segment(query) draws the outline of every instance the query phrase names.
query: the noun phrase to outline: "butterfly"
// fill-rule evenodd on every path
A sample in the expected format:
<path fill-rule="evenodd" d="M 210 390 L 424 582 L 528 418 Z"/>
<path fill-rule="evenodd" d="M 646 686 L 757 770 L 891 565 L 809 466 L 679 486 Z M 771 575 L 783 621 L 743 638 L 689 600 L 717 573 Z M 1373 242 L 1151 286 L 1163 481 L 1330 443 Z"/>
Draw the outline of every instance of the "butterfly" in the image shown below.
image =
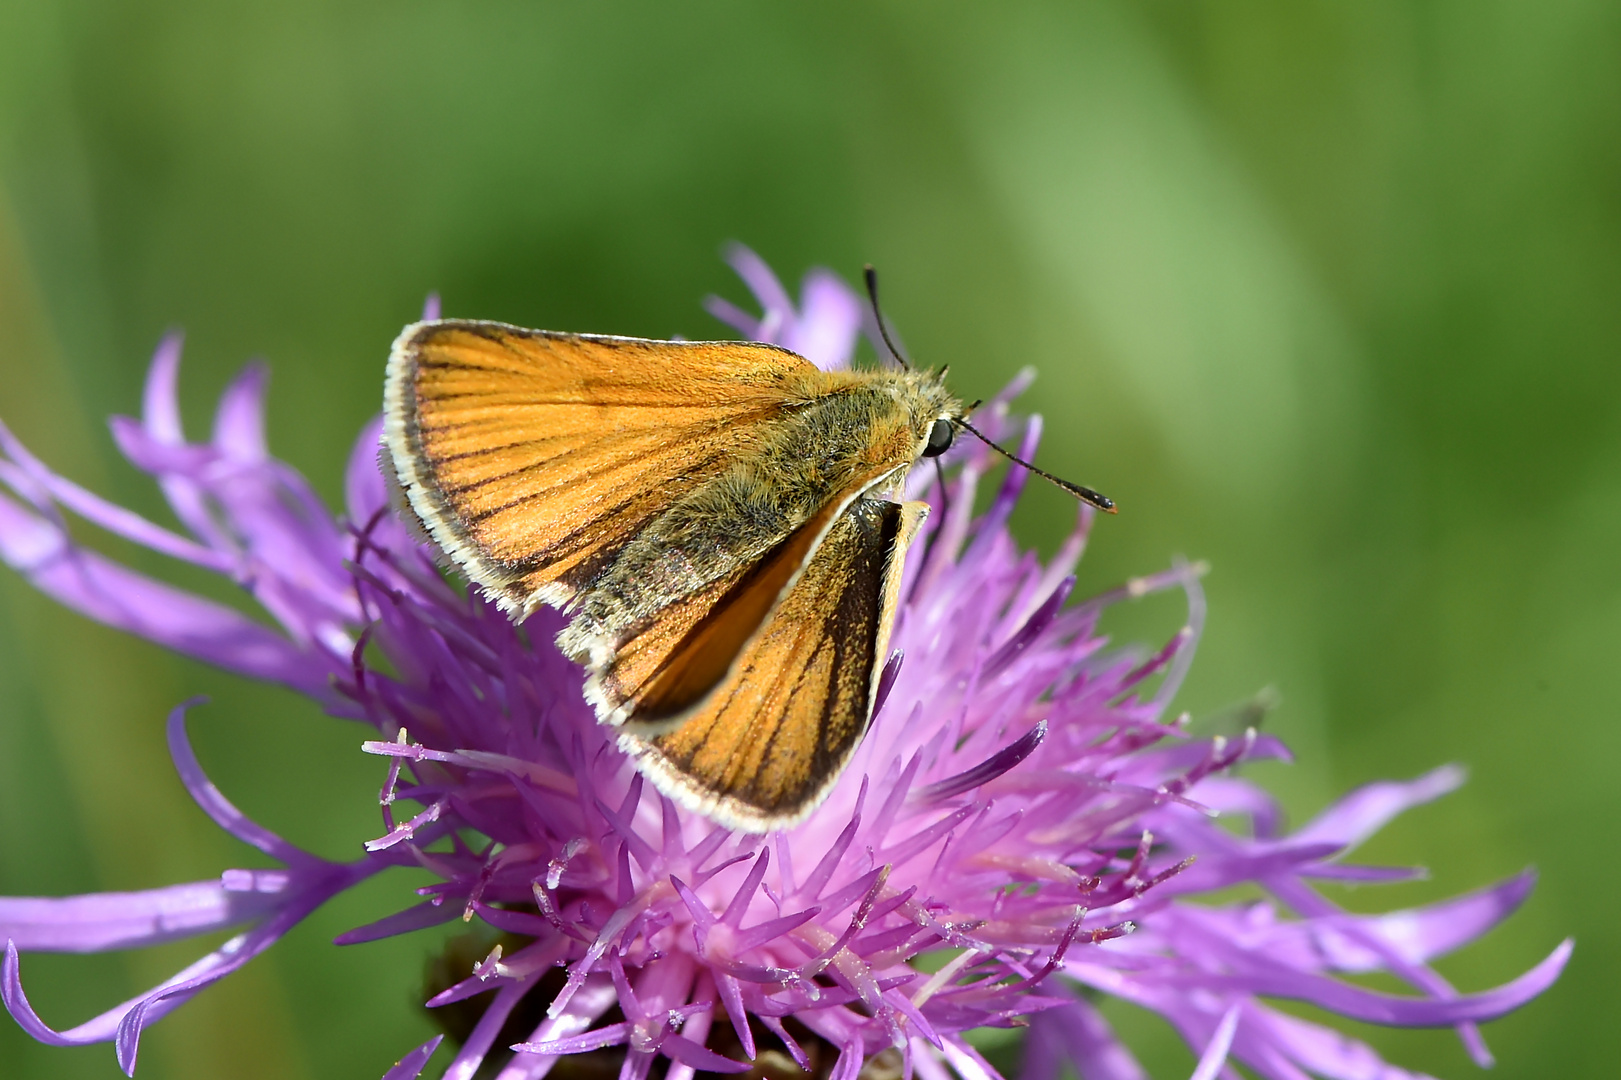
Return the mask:
<path fill-rule="evenodd" d="M 853 754 L 870 721 L 895 619 L 906 555 L 928 512 L 927 503 L 898 500 L 913 464 L 949 450 L 971 411 L 945 389 L 942 374 L 899 367 L 825 372 L 787 349 L 763 343 L 666 341 L 533 330 L 488 321 L 442 320 L 408 325 L 394 343 L 386 376 L 384 450 L 410 511 L 454 564 L 515 621 L 548 604 L 569 616 L 556 645 L 586 669 L 585 698 L 654 785 L 682 805 L 732 828 L 759 833 L 795 824 L 822 801 Z M 1058 481 L 1109 510 L 1113 505 L 1093 491 Z"/>

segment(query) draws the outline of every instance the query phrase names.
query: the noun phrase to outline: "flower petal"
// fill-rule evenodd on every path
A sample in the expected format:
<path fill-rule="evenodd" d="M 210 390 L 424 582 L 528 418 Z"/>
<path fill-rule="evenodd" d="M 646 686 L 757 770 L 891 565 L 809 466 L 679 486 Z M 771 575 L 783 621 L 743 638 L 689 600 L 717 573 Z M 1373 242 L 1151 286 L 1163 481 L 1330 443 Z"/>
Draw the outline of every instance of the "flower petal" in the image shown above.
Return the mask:
<path fill-rule="evenodd" d="M 213 432 L 213 445 L 226 456 L 250 464 L 262 464 L 269 456 L 264 430 L 265 395 L 268 386 L 269 370 L 261 361 L 246 366 L 225 390 L 218 405 Z"/>
<path fill-rule="evenodd" d="M 271 831 L 250 820 L 229 802 L 203 771 L 189 743 L 185 727 L 187 710 L 207 699 L 194 698 L 178 706 L 171 712 L 167 722 L 167 737 L 171 755 L 182 782 L 200 808 L 222 828 L 238 839 L 290 865 L 309 865 L 321 861 L 282 839 Z"/>
<path fill-rule="evenodd" d="M 1240 1018 L 1240 1007 L 1235 1004 L 1226 1011 L 1199 1060 L 1189 1080 L 1214 1080 L 1225 1065 Z"/>
<path fill-rule="evenodd" d="M 412 932 L 448 922 L 460 916 L 462 911 L 449 904 L 426 901 L 422 903 L 343 933 L 334 939 L 334 944 L 342 946 L 363 943 Z"/>
<path fill-rule="evenodd" d="M 166 555 L 222 573 L 232 573 L 237 561 L 227 553 L 221 553 L 162 527 L 125 508 L 112 503 L 53 472 L 29 452 L 4 424 L 0 424 L 0 447 L 14 464 L 0 475 L 21 496 L 43 512 L 46 499 L 52 500 L 100 528 Z"/>
<path fill-rule="evenodd" d="M 353 446 L 345 471 L 345 500 L 349 520 L 357 526 L 365 525 L 377 513 L 388 508 L 388 498 L 385 481 L 379 466 L 383 418 L 380 413 L 365 425 Z"/>
<path fill-rule="evenodd" d="M 494 1000 L 485 1009 L 476 1025 L 443 1075 L 443 1080 L 471 1080 L 480 1067 L 511 1012 L 520 1000 L 539 979 L 543 971 L 538 971 L 526 978 L 501 986 Z"/>
<path fill-rule="evenodd" d="M 338 703 L 330 689 L 328 664 L 301 651 L 272 631 L 223 606 L 159 582 L 76 546 L 59 528 L 0 495 L 0 558 L 27 577 L 36 587 L 68 607 L 111 627 L 129 632 L 189 656 L 249 677 L 280 683 L 324 702 Z"/>
<path fill-rule="evenodd" d="M 12 941 L 20 951 L 93 952 L 159 944 L 236 926 L 268 913 L 279 901 L 271 894 L 228 890 L 218 881 L 204 881 L 136 892 L 109 892 L 57 898 L 25 897 L 0 897 L 0 937 Z"/>
<path fill-rule="evenodd" d="M 428 1061 L 446 1036 L 441 1034 L 433 1037 L 420 1045 L 403 1057 L 382 1076 L 381 1080 L 417 1080 Z"/>
<path fill-rule="evenodd" d="M 1119 1042 L 1109 1024 L 1095 1008 L 1083 1001 L 1075 1001 L 1035 1014 L 1025 1045 L 1022 1080 L 1062 1080 L 1066 1066 L 1074 1065 L 1083 1080 L 1148 1080 L 1148 1075 L 1123 1044 Z"/>
<path fill-rule="evenodd" d="M 1407 809 L 1432 801 L 1458 788 L 1465 781 L 1465 771 L 1458 766 L 1447 765 L 1408 782 L 1378 782 L 1366 785 L 1339 799 L 1293 835 L 1297 841 L 1334 843 L 1350 849 L 1362 842 Z"/>
<path fill-rule="evenodd" d="M 1244 1009 L 1244 1029 L 1235 1045 L 1236 1052 L 1242 1056 L 1246 1043 L 1254 1043 L 1276 1052 L 1313 1074 L 1336 1080 L 1430 1080 L 1426 1077 L 1388 1065 L 1373 1048 L 1338 1031 L 1276 1011 L 1256 1003 L 1249 1003 Z"/>
<path fill-rule="evenodd" d="M 813 270 L 806 275 L 801 288 L 801 310 L 788 329 L 782 342 L 785 347 L 801 355 L 823 370 L 842 369 L 849 365 L 863 321 L 865 307 L 852 290 L 837 276 L 825 270 Z"/>
<path fill-rule="evenodd" d="M 703 1071 L 725 1073 L 748 1072 L 752 1065 L 728 1058 L 676 1033 L 666 1037 L 661 1044 L 662 1051 L 674 1060 Z"/>
<path fill-rule="evenodd" d="M 762 335 L 756 339 L 780 344 L 777 330 L 795 316 L 792 300 L 776 275 L 760 256 L 743 244 L 735 242 L 727 246 L 725 253 L 726 260 L 744 281 L 764 310 L 764 316 L 757 332 Z"/>
<path fill-rule="evenodd" d="M 1542 993 L 1558 979 L 1574 946 L 1568 938 L 1531 970 L 1492 990 L 1450 999 L 1416 998 L 1377 993 L 1321 976 L 1277 970 L 1255 970 L 1227 975 L 1184 973 L 1159 976 L 1167 985 L 1221 989 L 1241 988 L 1251 993 L 1305 1001 L 1351 1019 L 1400 1027 L 1437 1027 L 1492 1020 L 1513 1011 Z"/>

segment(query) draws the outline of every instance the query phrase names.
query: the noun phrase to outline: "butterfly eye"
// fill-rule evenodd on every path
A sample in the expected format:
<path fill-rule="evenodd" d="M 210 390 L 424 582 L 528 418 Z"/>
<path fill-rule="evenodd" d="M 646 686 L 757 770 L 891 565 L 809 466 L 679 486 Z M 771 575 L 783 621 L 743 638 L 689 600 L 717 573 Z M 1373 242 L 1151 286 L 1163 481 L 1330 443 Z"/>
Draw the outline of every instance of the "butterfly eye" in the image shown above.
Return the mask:
<path fill-rule="evenodd" d="M 926 457 L 936 457 L 947 451 L 953 443 L 955 432 L 954 425 L 947 419 L 937 419 L 931 428 L 922 455 Z"/>

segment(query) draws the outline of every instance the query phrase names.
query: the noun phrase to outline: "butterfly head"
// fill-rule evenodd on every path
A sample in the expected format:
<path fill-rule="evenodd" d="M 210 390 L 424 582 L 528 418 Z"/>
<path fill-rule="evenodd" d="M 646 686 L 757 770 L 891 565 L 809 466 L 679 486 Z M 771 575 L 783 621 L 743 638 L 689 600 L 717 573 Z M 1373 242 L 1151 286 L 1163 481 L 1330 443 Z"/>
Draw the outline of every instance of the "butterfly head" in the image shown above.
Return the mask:
<path fill-rule="evenodd" d="M 892 370 L 874 374 L 876 379 L 889 384 L 888 389 L 898 407 L 896 411 L 905 429 L 903 457 L 913 466 L 923 458 L 939 458 L 953 446 L 962 422 L 970 410 L 945 387 L 946 371 Z"/>
<path fill-rule="evenodd" d="M 965 405 L 949 393 L 945 386 L 946 368 L 936 372 L 906 368 L 886 373 L 894 382 L 898 397 L 905 401 L 910 418 L 911 464 L 926 458 L 938 459 L 953 447 L 959 433 L 966 432 L 983 442 L 992 450 L 1020 466 L 1049 481 L 1082 501 L 1108 513 L 1115 513 L 1117 509 L 1114 501 L 1091 488 L 1062 479 L 1024 460 L 988 438 L 969 422 L 969 417 L 979 405 L 978 401 Z"/>

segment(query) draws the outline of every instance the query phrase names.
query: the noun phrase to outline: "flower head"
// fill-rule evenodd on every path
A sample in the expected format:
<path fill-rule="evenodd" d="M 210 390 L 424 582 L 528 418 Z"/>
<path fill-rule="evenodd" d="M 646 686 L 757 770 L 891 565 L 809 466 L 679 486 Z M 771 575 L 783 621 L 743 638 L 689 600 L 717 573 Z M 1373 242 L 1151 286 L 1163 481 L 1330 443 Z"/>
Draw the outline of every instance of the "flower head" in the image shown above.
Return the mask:
<path fill-rule="evenodd" d="M 1345 854 L 1398 813 L 1455 787 L 1457 770 L 1358 790 L 1291 833 L 1265 791 L 1230 772 L 1238 762 L 1288 754 L 1271 736 L 1192 738 L 1168 707 L 1192 659 L 1204 612 L 1196 568 L 1179 565 L 1078 603 L 1068 603 L 1092 511 L 1048 563 L 1019 548 L 1006 528 L 1026 474 L 1007 472 L 984 514 L 972 516 L 973 494 L 994 464 L 981 444 L 954 448 L 949 492 L 919 476 L 912 492 L 937 508 L 909 563 L 878 712 L 868 735 L 827 801 L 801 825 L 765 838 L 733 832 L 680 808 L 647 785 L 581 697 L 582 673 L 550 644 L 563 620 L 545 609 L 520 626 L 446 578 L 391 510 L 376 462 L 378 423 L 364 430 L 348 465 L 345 516 L 337 520 L 262 440 L 264 370 L 250 367 L 225 393 L 209 443 L 185 441 L 175 403 L 179 340 L 165 341 L 152 364 L 142 418 L 112 421 L 120 449 L 162 485 L 182 532 L 150 522 L 57 476 L 0 428 L 0 557 L 65 605 L 228 670 L 290 686 L 370 731 L 364 746 L 385 771 L 377 836 L 356 838 L 358 859 L 336 864 L 302 851 L 243 817 L 203 775 L 186 742 L 184 705 L 170 717 L 169 742 L 182 782 L 218 824 L 283 864 L 140 893 L 0 900 L 0 1000 L 30 1035 L 56 1045 L 114 1041 L 121 1066 L 133 1073 L 142 1028 L 251 959 L 329 897 L 390 866 L 426 866 L 439 881 L 337 943 L 368 941 L 462 918 L 484 924 L 501 937 L 426 1004 L 441 1009 L 489 993 L 445 1075 L 541 1078 L 564 1056 L 612 1050 L 625 1078 L 748 1070 L 748 1061 L 777 1046 L 806 1069 L 849 1080 L 885 1052 L 928 1079 L 996 1076 L 963 1036 L 974 1027 L 1030 1024 L 1025 1072 L 1049 1080 L 1070 1060 L 1089 1078 L 1142 1075 L 1078 985 L 1157 1010 L 1203 1055 L 1197 1076 L 1214 1076 L 1229 1055 L 1266 1077 L 1399 1075 L 1364 1045 L 1264 1004 L 1264 996 L 1306 1001 L 1343 1016 L 1397 1025 L 1455 1025 L 1479 1061 L 1488 1059 L 1474 1025 L 1522 1005 L 1558 977 L 1569 943 L 1519 979 L 1486 994 L 1459 995 L 1426 964 L 1505 918 L 1531 888 L 1527 875 L 1434 907 L 1370 917 L 1343 913 L 1313 888 L 1314 880 L 1389 881 L 1407 872 L 1347 863 Z M 227 927 L 240 933 L 155 989 L 66 1031 L 47 1026 L 22 992 L 19 952 L 99 950 L 153 944 Z M 716 299 L 710 309 L 751 337 L 781 342 L 826 367 L 848 364 L 866 315 L 854 293 L 825 271 L 809 276 L 800 309 L 754 254 L 738 248 L 733 260 L 765 310 L 758 318 Z M 276 626 L 117 565 L 70 539 L 63 511 L 240 583 Z M 1188 625 L 1158 650 L 1112 647 L 1097 630 L 1108 605 L 1165 589 L 1187 596 Z M 1009 412 L 1026 374 L 975 415 L 986 433 L 1034 454 L 1041 422 Z M 1335 976 L 1377 970 L 1398 975 L 1417 995 L 1377 994 Z M 1240 883 L 1258 884 L 1271 899 L 1214 905 L 1197 896 Z M 418 1076 L 439 1040 L 406 1054 L 387 1077 Z"/>

